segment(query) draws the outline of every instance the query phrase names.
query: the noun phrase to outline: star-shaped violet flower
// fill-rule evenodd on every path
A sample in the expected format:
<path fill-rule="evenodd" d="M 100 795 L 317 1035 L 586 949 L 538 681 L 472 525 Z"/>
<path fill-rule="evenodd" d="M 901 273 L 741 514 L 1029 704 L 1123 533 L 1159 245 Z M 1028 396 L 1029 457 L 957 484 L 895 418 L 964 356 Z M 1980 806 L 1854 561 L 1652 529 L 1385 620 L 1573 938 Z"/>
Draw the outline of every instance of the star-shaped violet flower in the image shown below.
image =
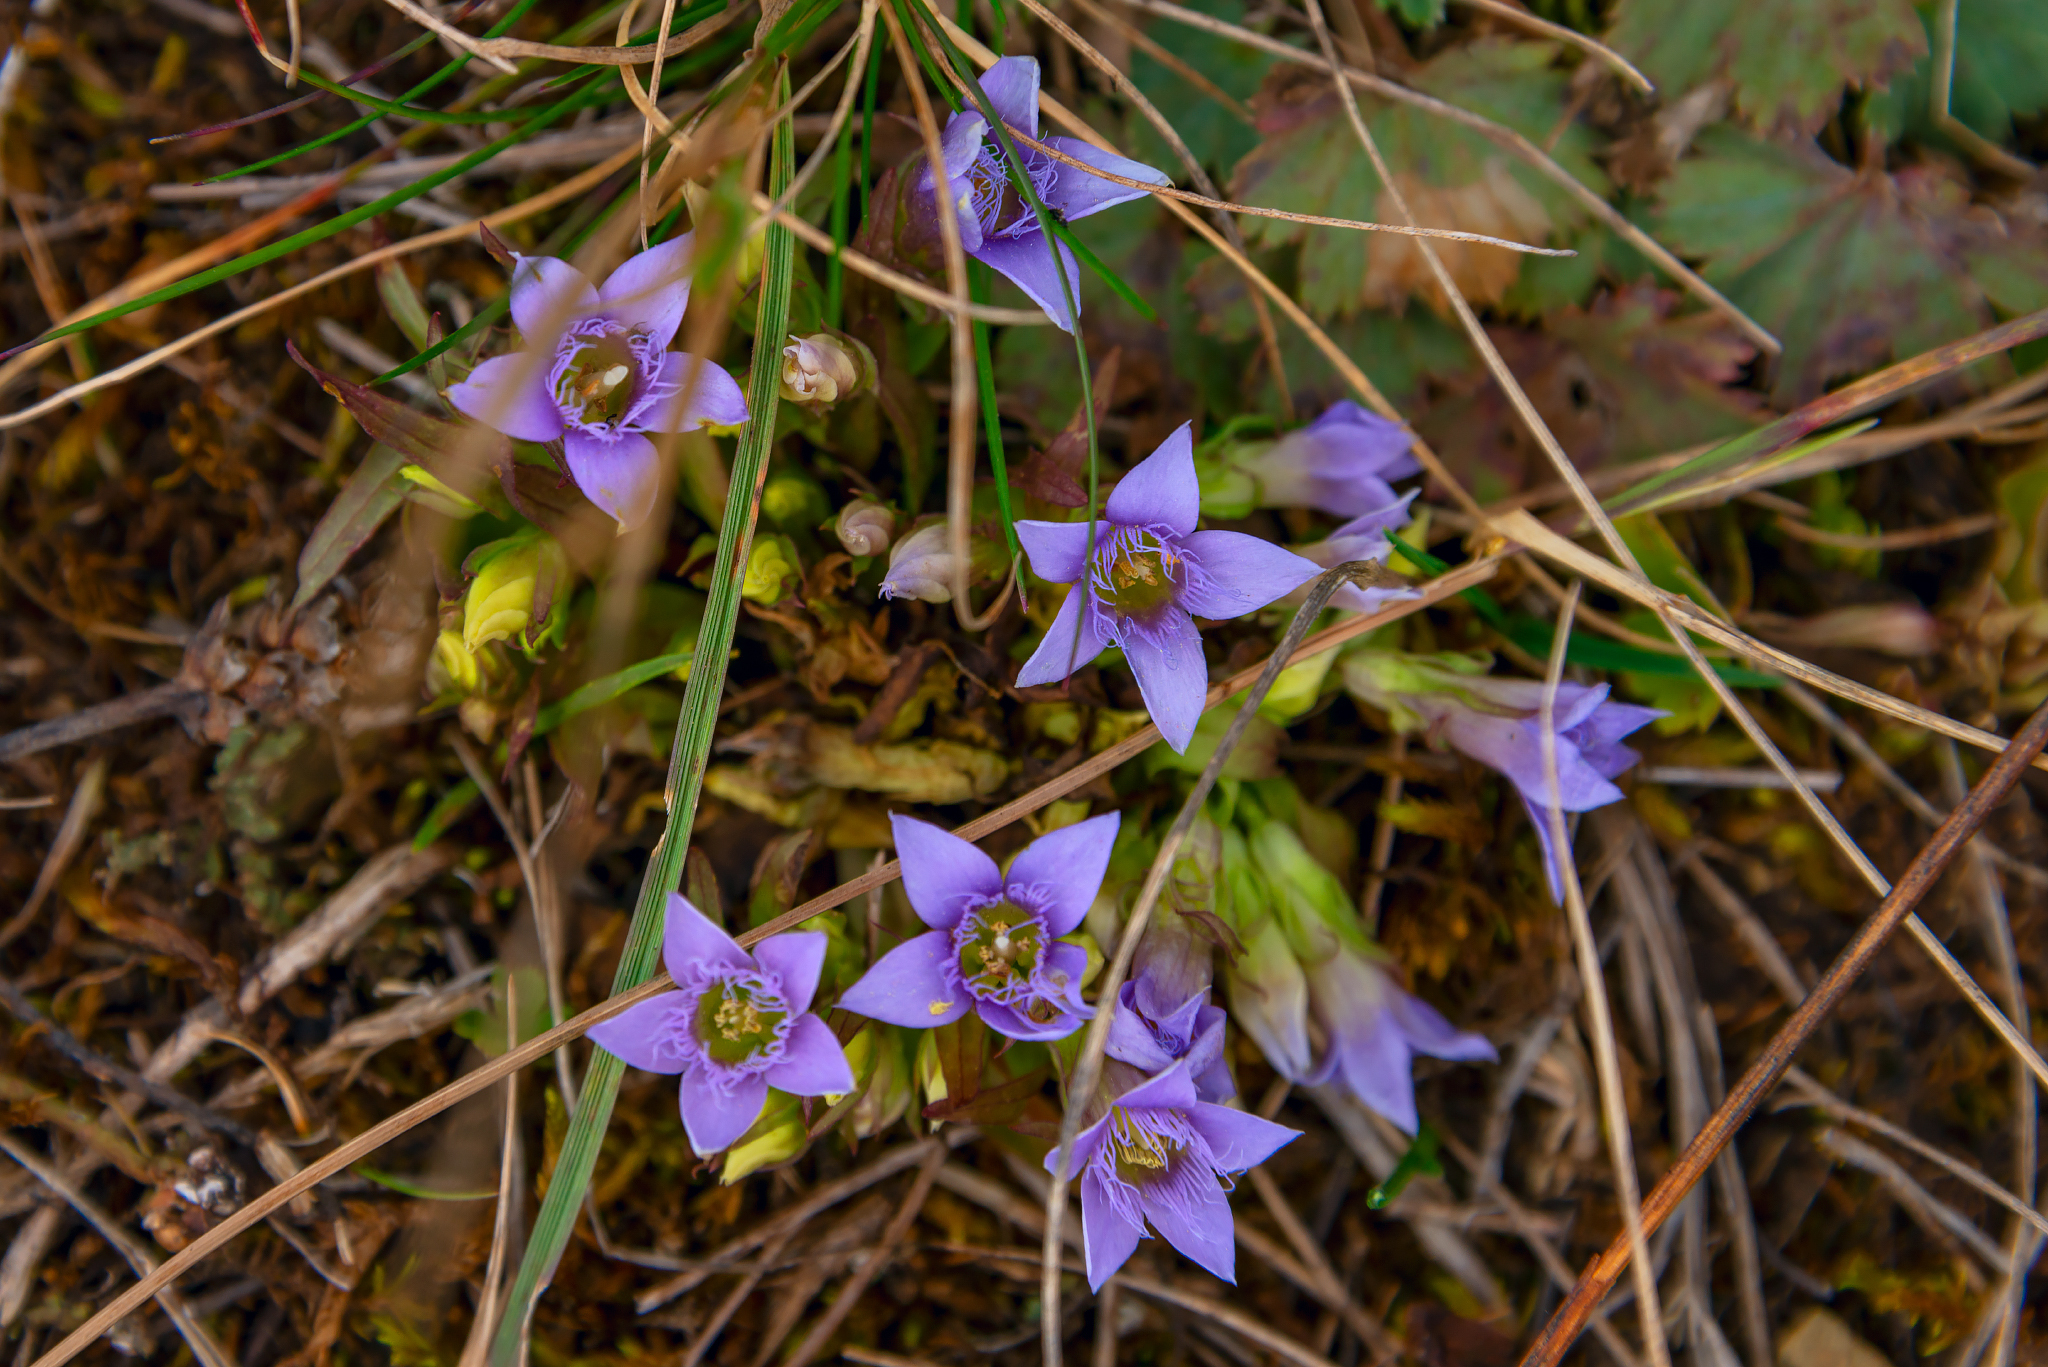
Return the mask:
<path fill-rule="evenodd" d="M 526 345 L 523 351 L 486 360 L 446 394 L 455 409 L 515 439 L 537 442 L 561 440 L 568 469 L 586 497 L 617 520 L 621 534 L 639 525 L 650 514 L 659 485 L 659 460 L 648 432 L 679 432 L 706 425 L 733 426 L 747 420 L 746 399 L 732 376 L 710 360 L 668 351 L 689 302 L 692 234 L 683 234 L 626 260 L 598 287 L 570 264 L 554 258 L 516 255 L 509 309 Z"/>
<path fill-rule="evenodd" d="M 669 894 L 664 933 L 663 960 L 677 986 L 591 1028 L 589 1038 L 630 1065 L 657 1073 L 680 1074 L 680 1112 L 691 1146 L 700 1156 L 720 1152 L 741 1138 L 760 1115 L 770 1086 L 796 1096 L 834 1095 L 854 1090 L 852 1070 L 833 1032 L 809 1009 L 824 961 L 828 937 L 820 932 L 792 932 L 766 938 L 750 954 L 681 895 Z"/>
<path fill-rule="evenodd" d="M 1011 279 L 1062 328 L 1071 332 L 1075 321 L 1052 252 L 1056 244 L 1068 283 L 1079 299 L 1079 264 L 1067 245 L 1048 243 L 1030 206 L 1011 184 L 1002 142 L 992 135 L 986 118 L 971 105 L 950 118 L 941 138 L 948 194 L 959 208 L 958 220 L 964 251 Z M 1104 152 L 1080 140 L 1057 136 L 1038 138 L 1039 63 L 1032 57 L 1010 57 L 998 61 L 981 76 L 979 84 L 1004 124 L 1081 162 L 1129 179 L 1164 185 L 1169 178 L 1154 168 Z M 1049 212 L 1068 222 L 1144 196 L 1147 192 L 1094 176 L 1020 143 L 1017 147 L 1024 174 Z M 927 166 L 916 188 L 927 197 L 935 191 L 935 176 Z"/>
<path fill-rule="evenodd" d="M 1209 684 L 1196 618 L 1227 619 L 1253 612 L 1283 597 L 1319 573 L 1317 564 L 1260 538 L 1228 531 L 1196 531 L 1200 500 L 1190 425 L 1184 424 L 1118 483 L 1103 506 L 1107 519 L 1094 524 L 1093 557 L 1089 555 L 1090 524 L 1018 520 L 1016 532 L 1039 578 L 1073 584 L 1047 633 L 1016 679 L 1018 687 L 1059 682 L 1112 645 L 1123 649 L 1159 733 L 1176 752 L 1185 752 L 1199 722 Z"/>
<path fill-rule="evenodd" d="M 947 1025 L 974 1010 L 991 1029 L 1012 1039 L 1040 1041 L 1062 1039 L 1093 1013 L 1079 995 L 1088 955 L 1082 946 L 1059 942 L 1078 927 L 1100 888 L 1121 817 L 1113 812 L 1050 832 L 1016 854 L 1006 875 L 975 845 L 927 823 L 891 814 L 907 899 L 930 930 L 892 949 L 838 999 L 838 1007 L 892 1024 L 920 1029 Z"/>
<path fill-rule="evenodd" d="M 1183 1254 L 1224 1281 L 1234 1283 L 1234 1220 L 1220 1177 L 1249 1170 L 1297 1136 L 1299 1132 L 1256 1116 L 1199 1100 L 1187 1059 L 1117 1097 L 1107 1113 L 1077 1136 L 1070 1172 L 1079 1176 L 1087 1275 L 1095 1291 L 1124 1264 L 1150 1227 Z M 1061 1150 L 1056 1149 L 1045 1159 L 1047 1171 L 1057 1171 Z"/>

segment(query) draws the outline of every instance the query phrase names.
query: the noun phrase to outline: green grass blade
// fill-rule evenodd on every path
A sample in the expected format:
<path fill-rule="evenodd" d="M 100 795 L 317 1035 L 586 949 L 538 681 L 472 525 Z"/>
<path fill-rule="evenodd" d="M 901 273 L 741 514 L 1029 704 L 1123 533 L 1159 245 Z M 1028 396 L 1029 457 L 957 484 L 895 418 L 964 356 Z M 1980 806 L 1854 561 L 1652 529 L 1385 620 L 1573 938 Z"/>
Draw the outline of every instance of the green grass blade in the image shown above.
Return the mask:
<path fill-rule="evenodd" d="M 1051 216 L 1050 222 L 1056 236 L 1073 251 L 1081 263 L 1100 278 L 1120 297 L 1149 322 L 1158 323 L 1158 314 L 1137 292 L 1094 253 L 1072 230 L 1069 224 L 1057 216 Z"/>
<path fill-rule="evenodd" d="M 7 355 L 71 336 L 126 315 L 193 292 L 326 239 L 414 199 L 484 163 L 502 151 L 528 139 L 563 116 L 601 97 L 609 87 L 592 85 L 553 105 L 510 133 L 441 170 L 317 226 L 248 253 L 136 299 L 131 300 L 74 323 L 56 328 L 9 351 Z"/>
<path fill-rule="evenodd" d="M 750 418 L 733 463 L 731 486 L 736 495 L 727 501 L 708 602 L 680 714 L 667 782 L 668 808 L 665 829 L 649 861 L 613 987 L 614 994 L 646 981 L 658 962 L 666 897 L 679 886 L 705 765 L 714 734 L 740 602 L 739 597 L 775 430 L 780 367 L 760 363 L 752 368 L 749 397 Z M 494 1339 L 491 1356 L 492 1367 L 517 1367 L 539 1294 L 549 1282 L 581 1210 L 616 1097 L 625 1064 L 601 1048 L 594 1051 L 583 1089 Z M 773 224 L 767 230 L 754 338 L 779 339 L 786 334 L 794 263 L 794 238 L 787 229 Z M 770 194 L 781 194 L 794 173 L 794 132 L 786 118 L 774 131 Z M 787 74 L 779 80 L 778 99 L 787 100 Z"/>
<path fill-rule="evenodd" d="M 368 127 L 380 115 L 368 113 L 339 128 L 300 145 L 214 178 L 215 181 L 225 181 L 252 174 L 330 144 Z M 471 59 L 467 53 L 450 62 L 399 97 L 399 103 L 408 103 L 430 92 L 460 72 Z M 484 36 L 489 39 L 502 36 L 537 4 L 539 0 L 521 0 L 506 16 L 488 30 Z M 357 98 L 353 91 L 347 98 Z"/>
<path fill-rule="evenodd" d="M 614 699 L 671 671 L 692 666 L 695 653 L 678 653 L 649 659 L 584 684 L 565 697 L 540 709 L 535 720 L 533 734 L 537 737 L 547 733 L 576 715 Z"/>
<path fill-rule="evenodd" d="M 980 403 L 996 486 L 996 496 L 1007 548 L 1013 565 L 1021 552 L 1014 529 L 1014 518 L 996 395 L 989 325 L 977 319 L 972 325 Z M 988 303 L 990 268 L 979 262 L 969 262 L 971 298 L 977 303 Z"/>

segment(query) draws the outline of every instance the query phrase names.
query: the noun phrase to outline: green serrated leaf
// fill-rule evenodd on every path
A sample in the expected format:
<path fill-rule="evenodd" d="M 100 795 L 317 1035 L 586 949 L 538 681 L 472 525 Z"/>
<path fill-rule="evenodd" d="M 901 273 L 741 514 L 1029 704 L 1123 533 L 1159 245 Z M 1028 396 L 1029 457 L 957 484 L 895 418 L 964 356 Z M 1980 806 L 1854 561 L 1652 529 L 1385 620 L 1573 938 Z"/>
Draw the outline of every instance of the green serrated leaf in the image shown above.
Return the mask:
<path fill-rule="evenodd" d="M 1736 109 L 1753 125 L 1815 131 L 1831 116 L 1847 86 L 1879 87 L 1927 51 L 1927 38 L 1909 0 L 1751 0 L 1737 4 L 1697 3 L 1693 0 L 1622 0 L 1606 40 L 1656 82 L 1667 103 L 1714 78 L 1730 81 Z"/>
<path fill-rule="evenodd" d="M 2032 118 L 2048 108 L 2048 9 L 2033 0 L 1963 0 L 1956 9 L 1956 38 L 1949 110 L 1954 117 L 1992 142 L 2011 145 L 2015 118 Z M 1919 13 L 1929 32 L 1928 51 L 1907 74 L 1892 80 L 1888 88 L 1873 93 L 1864 106 L 1864 119 L 1890 141 L 1906 136 L 1948 147 L 1949 139 L 1934 126 L 1931 111 L 1934 5 L 1922 4 Z"/>
<path fill-rule="evenodd" d="M 1495 144 L 1424 111 L 1359 95 L 1361 111 L 1419 221 L 1537 244 L 1586 220 L 1586 210 L 1554 183 L 1507 157 Z M 1324 80 L 1284 83 L 1268 93 L 1259 114 L 1266 140 L 1236 166 L 1231 198 L 1304 213 L 1380 222 L 1400 221 L 1337 98 Z M 1344 316 L 1365 308 L 1402 308 L 1412 296 L 1431 297 L 1436 286 L 1413 242 L 1397 236 L 1318 228 L 1267 218 L 1245 218 L 1240 226 L 1252 245 L 1301 244 L 1301 298 L 1320 317 Z M 1545 144 L 1571 107 L 1567 72 L 1557 66 L 1551 44 L 1486 39 L 1446 50 L 1420 67 L 1411 82 L 1424 92 L 1480 113 Z M 1461 289 L 1474 304 L 1498 301 L 1516 281 L 1524 257 L 1502 249 L 1439 244 L 1439 252 Z M 1576 120 L 1558 137 L 1551 155 L 1584 183 L 1604 193 L 1609 181 L 1593 159 L 1598 139 Z"/>
<path fill-rule="evenodd" d="M 2048 295 L 2048 241 L 2017 221 L 1999 224 L 1972 206 L 1968 189 L 1938 164 L 1913 166 L 1894 174 L 1850 172 L 1812 146 L 1766 141 L 1725 126 L 1707 130 L 1698 140 L 1699 155 L 1680 164 L 1665 188 L 1657 225 L 1661 238 L 1684 255 L 1705 260 L 1703 275 L 1786 343 L 1771 397 L 1788 405 L 1814 397 L 1834 378 L 1855 374 L 1976 332 L 1993 322 L 1994 307 L 2022 311 Z M 2009 362 L 1996 359 L 1978 363 L 1978 378 L 2009 372 Z"/>

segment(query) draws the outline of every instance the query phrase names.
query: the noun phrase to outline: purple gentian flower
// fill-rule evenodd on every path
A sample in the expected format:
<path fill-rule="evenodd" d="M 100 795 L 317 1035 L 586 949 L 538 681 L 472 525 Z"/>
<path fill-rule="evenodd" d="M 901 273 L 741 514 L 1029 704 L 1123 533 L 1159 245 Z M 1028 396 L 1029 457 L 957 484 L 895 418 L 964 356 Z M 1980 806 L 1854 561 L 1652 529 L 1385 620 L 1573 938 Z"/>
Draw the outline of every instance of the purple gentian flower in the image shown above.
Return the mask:
<path fill-rule="evenodd" d="M 973 1009 L 992 1030 L 1016 1040 L 1063 1039 L 1094 1013 L 1079 995 L 1088 955 L 1084 947 L 1059 942 L 1080 925 L 1101 884 L 1121 817 L 1112 812 L 1051 832 L 1019 851 L 1005 876 L 990 857 L 970 843 L 925 822 L 891 814 L 905 891 L 914 911 L 931 929 L 885 954 L 836 1004 L 841 1008 L 898 1026 L 925 1028 L 951 1024 Z"/>
<path fill-rule="evenodd" d="M 664 930 L 663 961 L 678 986 L 591 1028 L 589 1037 L 625 1062 L 648 1071 L 681 1075 L 680 1112 L 691 1146 L 700 1156 L 720 1152 L 742 1137 L 760 1115 L 770 1086 L 789 1094 L 806 1097 L 851 1092 L 855 1079 L 834 1033 L 809 1008 L 821 971 L 828 937 L 823 932 L 791 932 L 763 939 L 751 955 L 682 896 L 670 893 Z"/>
<path fill-rule="evenodd" d="M 959 227 L 964 251 L 1011 279 L 1063 329 L 1073 331 L 1074 319 L 1052 251 L 1056 244 L 1078 311 L 1079 265 L 1067 245 L 1048 243 L 1029 204 L 1018 195 L 1008 174 L 1006 153 L 981 113 L 971 105 L 950 117 L 941 139 L 948 194 L 959 209 Z M 980 77 L 980 86 L 1004 124 L 1083 163 L 1131 180 L 1167 185 L 1169 178 L 1154 168 L 1104 152 L 1083 141 L 1057 136 L 1038 138 L 1039 65 L 1033 57 L 1000 59 Z M 1097 177 L 1018 143 L 1023 172 L 1050 213 L 1068 222 L 1143 196 L 1146 192 Z M 933 195 L 936 179 L 928 166 L 916 186 L 923 195 Z"/>
<path fill-rule="evenodd" d="M 1415 1134 L 1418 1122 L 1411 1071 L 1412 1056 L 1417 1053 L 1457 1061 L 1497 1061 L 1497 1053 L 1484 1036 L 1455 1029 L 1438 1011 L 1401 989 L 1380 964 L 1347 943 L 1326 960 L 1307 968 L 1312 1012 L 1327 1034 L 1327 1056 L 1304 1081 L 1317 1084 L 1336 1078 L 1359 1100 L 1405 1132 Z"/>
<path fill-rule="evenodd" d="M 1608 684 L 1587 685 L 1561 680 L 1553 704 L 1559 791 L 1554 794 L 1546 776 L 1541 722 L 1544 682 L 1469 674 L 1430 659 L 1369 650 L 1356 652 L 1345 661 L 1345 682 L 1352 691 L 1394 713 L 1397 726 L 1405 714 L 1454 749 L 1500 772 L 1514 785 L 1538 834 L 1553 899 L 1563 900 L 1562 865 L 1570 852 L 1557 847 L 1547 812 L 1554 807 L 1569 813 L 1588 811 L 1623 799 L 1624 794 L 1611 780 L 1638 762 L 1638 752 L 1620 743 L 1623 738 L 1667 713 L 1658 709 L 1610 701 Z"/>
<path fill-rule="evenodd" d="M 692 234 L 685 234 L 626 260 L 597 288 L 578 269 L 556 258 L 516 256 L 509 308 L 527 349 L 485 361 L 446 394 L 454 408 L 513 438 L 536 442 L 562 440 L 568 469 L 585 495 L 629 532 L 650 514 L 658 488 L 659 458 L 647 432 L 678 432 L 705 425 L 734 426 L 747 420 L 745 397 L 731 375 L 709 360 L 667 351 L 689 302 Z"/>
<path fill-rule="evenodd" d="M 1186 1257 L 1234 1285 L 1234 1219 L 1219 1177 L 1254 1167 L 1300 1133 L 1247 1113 L 1200 1100 L 1186 1060 L 1117 1097 L 1103 1117 L 1076 1136 L 1071 1172 L 1079 1175 L 1087 1275 L 1095 1291 L 1124 1264 L 1146 1233 L 1147 1223 Z M 1061 1151 L 1056 1149 L 1045 1159 L 1048 1171 L 1056 1171 Z"/>
<path fill-rule="evenodd" d="M 1094 524 L 1094 558 L 1089 558 L 1090 524 L 1018 520 L 1015 530 L 1039 578 L 1073 584 L 1043 640 L 1018 677 L 1018 686 L 1057 682 L 1091 661 L 1109 644 L 1122 648 L 1160 734 L 1177 753 L 1185 751 L 1203 711 L 1209 679 L 1194 618 L 1227 619 L 1253 612 L 1279 599 L 1319 573 L 1314 562 L 1253 536 L 1225 531 L 1197 532 L 1200 492 L 1194 465 L 1191 426 L 1185 423 L 1118 483 L 1103 506 L 1107 519 Z"/>
<path fill-rule="evenodd" d="M 1409 522 L 1409 506 L 1420 491 L 1411 491 L 1389 504 L 1352 518 L 1324 540 L 1295 548 L 1300 555 L 1325 570 L 1347 562 L 1369 560 L 1386 566 L 1394 552 L 1386 533 Z M 1348 583 L 1339 588 L 1329 601 L 1331 607 L 1358 613 L 1372 613 L 1380 610 L 1387 603 L 1420 596 L 1420 589 L 1388 586 L 1365 587 Z M 1306 595 L 1298 591 L 1289 598 Z"/>
<path fill-rule="evenodd" d="M 1418 473 L 1421 467 L 1409 453 L 1415 437 L 1404 427 L 1372 413 L 1350 400 L 1339 400 L 1310 424 L 1287 433 L 1254 456 L 1231 461 L 1258 482 L 1258 507 L 1309 507 L 1340 518 L 1351 518 L 1385 509 L 1396 497 L 1389 481 Z"/>
<path fill-rule="evenodd" d="M 1178 914 L 1161 909 L 1135 954 L 1132 977 L 1119 988 L 1119 1007 L 1109 1025 L 1107 1054 L 1152 1075 L 1186 1058 L 1201 1101 L 1225 1102 L 1236 1093 L 1223 1057 L 1225 1011 L 1210 1003 L 1212 949 L 1189 929 Z"/>

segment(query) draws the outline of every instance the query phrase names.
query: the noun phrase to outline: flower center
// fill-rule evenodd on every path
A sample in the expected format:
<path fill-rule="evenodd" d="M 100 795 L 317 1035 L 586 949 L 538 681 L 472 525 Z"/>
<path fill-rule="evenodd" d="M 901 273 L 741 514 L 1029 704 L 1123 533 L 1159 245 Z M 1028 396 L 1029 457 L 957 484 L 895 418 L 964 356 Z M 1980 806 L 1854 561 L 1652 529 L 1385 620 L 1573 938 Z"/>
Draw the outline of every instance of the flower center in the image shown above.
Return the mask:
<path fill-rule="evenodd" d="M 995 996 L 1028 982 L 1043 953 L 1043 929 L 1036 916 L 1007 901 L 1001 901 L 964 916 L 957 941 L 961 974 L 969 990 L 980 996 Z"/>
<path fill-rule="evenodd" d="M 1148 1183 L 1164 1176 L 1183 1146 L 1155 1130 L 1140 1123 L 1122 1108 L 1114 1108 L 1109 1145 L 1118 1176 L 1130 1183 Z"/>
<path fill-rule="evenodd" d="M 1099 554 L 1099 566 L 1094 576 L 1102 607 L 1118 617 L 1146 619 L 1171 602 L 1185 582 L 1184 561 L 1175 549 L 1150 532 L 1119 530 Z"/>
<path fill-rule="evenodd" d="M 575 415 L 588 425 L 616 424 L 625 414 L 635 393 L 635 358 L 625 333 L 607 334 L 582 340 L 560 371 L 555 397 L 564 414 Z"/>
<path fill-rule="evenodd" d="M 778 1029 L 789 1013 L 779 998 L 743 983 L 727 982 L 708 987 L 699 999 L 696 1016 L 696 1034 L 707 1056 L 718 1063 L 741 1064 L 751 1061 L 776 1040 Z"/>
<path fill-rule="evenodd" d="M 1008 160 L 992 132 L 966 177 L 970 187 L 959 202 L 962 212 L 974 214 L 986 234 L 1012 236 L 1037 231 L 1036 215 L 1016 190 L 1009 173 Z M 1058 176 L 1059 164 L 1044 156 L 1025 153 L 1025 172 L 1041 201 L 1045 201 Z"/>

